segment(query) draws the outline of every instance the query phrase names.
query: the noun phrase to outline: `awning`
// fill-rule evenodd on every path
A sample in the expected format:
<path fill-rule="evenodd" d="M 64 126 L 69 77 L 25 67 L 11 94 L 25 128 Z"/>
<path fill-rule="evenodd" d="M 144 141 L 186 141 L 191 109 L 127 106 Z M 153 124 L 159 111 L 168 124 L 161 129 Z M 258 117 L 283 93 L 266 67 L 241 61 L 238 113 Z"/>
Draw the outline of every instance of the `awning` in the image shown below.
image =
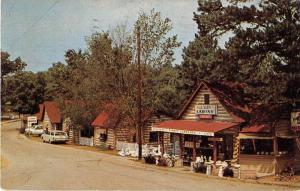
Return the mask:
<path fill-rule="evenodd" d="M 171 121 L 167 121 L 161 122 L 157 124 L 152 125 L 152 131 L 166 132 L 173 133 L 188 134 L 195 135 L 212 136 L 216 133 L 226 129 L 231 128 L 239 124 L 240 123 L 220 122 L 211 122 L 199 121 L 179 120 L 169 120 Z"/>
<path fill-rule="evenodd" d="M 252 125 L 248 127 L 243 128 L 241 132 L 244 133 L 269 133 L 271 130 L 271 124 L 265 123 L 267 124 L 258 124 Z"/>
<path fill-rule="evenodd" d="M 275 137 L 266 135 L 258 134 L 251 134 L 239 133 L 239 136 L 236 138 L 241 139 L 275 139 L 273 138 Z"/>

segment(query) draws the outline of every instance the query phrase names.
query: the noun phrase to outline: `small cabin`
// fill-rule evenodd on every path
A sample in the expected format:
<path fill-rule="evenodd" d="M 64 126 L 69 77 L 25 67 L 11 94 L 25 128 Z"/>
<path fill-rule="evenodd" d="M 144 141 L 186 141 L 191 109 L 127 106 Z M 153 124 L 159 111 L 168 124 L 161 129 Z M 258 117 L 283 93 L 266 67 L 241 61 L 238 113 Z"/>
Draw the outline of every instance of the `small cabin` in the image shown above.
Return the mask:
<path fill-rule="evenodd" d="M 53 101 L 46 101 L 41 104 L 39 104 L 39 112 L 34 115 L 37 116 L 38 124 L 40 124 L 42 125 L 44 129 L 48 128 L 48 130 L 62 130 L 62 116 L 58 103 L 57 103 Z"/>

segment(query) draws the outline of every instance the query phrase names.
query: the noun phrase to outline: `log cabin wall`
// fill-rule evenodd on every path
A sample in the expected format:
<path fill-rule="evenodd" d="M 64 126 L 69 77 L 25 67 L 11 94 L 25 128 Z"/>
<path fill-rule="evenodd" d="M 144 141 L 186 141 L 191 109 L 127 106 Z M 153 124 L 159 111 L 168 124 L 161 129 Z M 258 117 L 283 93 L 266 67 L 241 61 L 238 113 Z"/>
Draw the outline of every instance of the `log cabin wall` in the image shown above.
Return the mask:
<path fill-rule="evenodd" d="M 93 142 L 94 146 L 100 146 L 101 145 L 100 142 L 100 137 L 99 139 L 100 135 L 100 132 L 102 132 L 102 130 L 96 127 L 94 129 L 94 135 L 93 140 L 94 138 Z"/>
<path fill-rule="evenodd" d="M 276 132 L 276 136 L 280 136 L 278 137 L 282 136 L 289 135 L 291 131 L 291 124 L 290 119 L 284 118 L 280 118 L 279 121 L 278 120 L 275 124 L 275 128 L 274 126 Z"/>
<path fill-rule="evenodd" d="M 43 123 L 42 124 L 44 129 L 46 129 L 46 128 L 48 124 L 48 130 L 51 131 L 49 130 L 54 130 L 50 121 L 50 119 L 48 115 L 47 111 L 44 112 Z"/>
<path fill-rule="evenodd" d="M 134 135 L 135 129 L 134 127 L 130 127 L 129 123 L 125 121 L 120 123 L 115 128 L 115 138 L 116 140 L 115 141 L 131 142 L 133 141 L 133 137 Z"/>
<path fill-rule="evenodd" d="M 107 135 L 106 146 L 109 148 L 114 149 L 116 146 L 116 138 L 115 133 L 116 129 L 112 128 L 108 128 L 107 131 Z M 100 141 L 99 142 L 100 144 Z"/>
<path fill-rule="evenodd" d="M 146 144 L 152 146 L 157 146 L 157 142 L 150 142 L 150 135 L 152 124 L 157 122 L 158 120 L 158 118 L 156 117 L 152 117 L 152 118 L 148 120 L 144 127 L 142 133 L 143 131 L 143 144 Z"/>
<path fill-rule="evenodd" d="M 142 132 L 143 136 L 143 144 L 146 144 L 150 146 L 158 146 L 158 142 L 150 142 L 150 135 L 152 124 L 156 123 L 160 121 L 171 120 L 171 118 L 166 116 L 159 117 L 155 116 L 154 116 L 150 118 L 145 125 Z M 166 139 L 163 139 L 167 142 L 165 143 L 170 143 L 170 138 L 166 137 Z"/>
<path fill-rule="evenodd" d="M 204 104 L 204 95 L 207 94 L 209 95 L 209 105 L 217 105 L 217 115 L 213 116 L 213 120 L 218 121 L 232 121 L 234 120 L 224 107 L 220 102 L 216 96 L 207 88 L 206 87 L 202 87 L 187 108 L 182 115 L 181 119 L 188 120 L 199 120 L 198 116 L 195 115 L 195 106 L 197 105 Z"/>
<path fill-rule="evenodd" d="M 74 128 L 72 129 L 73 143 L 75 144 L 79 144 L 80 130 L 79 128 Z"/>
<path fill-rule="evenodd" d="M 241 166 L 242 174 L 246 174 L 253 171 L 256 173 L 273 174 L 275 174 L 275 163 L 276 163 L 273 155 L 253 155 L 241 154 L 239 158 L 239 161 Z"/>

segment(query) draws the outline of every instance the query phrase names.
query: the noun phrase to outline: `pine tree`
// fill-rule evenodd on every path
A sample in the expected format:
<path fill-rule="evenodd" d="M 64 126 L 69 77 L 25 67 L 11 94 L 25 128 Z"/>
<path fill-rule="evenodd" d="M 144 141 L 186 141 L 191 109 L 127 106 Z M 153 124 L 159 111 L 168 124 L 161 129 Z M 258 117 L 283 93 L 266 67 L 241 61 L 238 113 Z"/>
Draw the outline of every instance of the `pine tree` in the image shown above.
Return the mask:
<path fill-rule="evenodd" d="M 198 69 L 198 76 L 189 79 L 194 82 L 197 79 L 205 79 L 209 81 L 229 81 L 243 83 L 247 84 L 246 93 L 251 94 L 254 102 L 273 103 L 275 102 L 294 103 L 300 100 L 300 2 L 295 0 L 262 0 L 258 3 L 254 1 L 233 0 L 226 3 L 219 0 L 210 1 L 200 0 L 199 3 L 198 13 L 194 13 L 194 19 L 198 25 L 199 30 L 194 41 L 184 50 L 184 59 L 182 67 L 183 71 L 190 67 Z M 218 40 L 227 36 L 230 36 L 224 47 L 202 48 L 213 45 L 208 39 Z M 188 78 L 188 74 L 184 76 Z"/>

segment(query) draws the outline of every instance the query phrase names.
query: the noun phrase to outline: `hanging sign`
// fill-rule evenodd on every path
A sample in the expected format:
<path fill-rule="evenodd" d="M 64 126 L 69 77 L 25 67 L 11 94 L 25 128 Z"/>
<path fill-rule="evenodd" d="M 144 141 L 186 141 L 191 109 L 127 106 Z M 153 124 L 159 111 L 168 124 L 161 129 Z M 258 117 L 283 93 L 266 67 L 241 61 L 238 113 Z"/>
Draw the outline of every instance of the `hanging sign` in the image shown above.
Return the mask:
<path fill-rule="evenodd" d="M 194 147 L 194 143 L 193 142 L 185 141 L 184 143 L 184 147 L 189 148 L 193 148 Z M 197 147 L 195 148 L 200 148 L 200 142 L 196 142 L 195 146 Z"/>
<path fill-rule="evenodd" d="M 196 105 L 195 108 L 195 114 L 198 115 L 216 115 L 217 113 L 217 105 Z"/>
<path fill-rule="evenodd" d="M 294 131 L 300 131 L 300 111 L 295 111 L 291 112 L 291 129 Z"/>
<path fill-rule="evenodd" d="M 223 138 L 214 137 L 210 137 L 209 136 L 208 141 L 212 141 L 221 142 L 223 141 Z"/>

